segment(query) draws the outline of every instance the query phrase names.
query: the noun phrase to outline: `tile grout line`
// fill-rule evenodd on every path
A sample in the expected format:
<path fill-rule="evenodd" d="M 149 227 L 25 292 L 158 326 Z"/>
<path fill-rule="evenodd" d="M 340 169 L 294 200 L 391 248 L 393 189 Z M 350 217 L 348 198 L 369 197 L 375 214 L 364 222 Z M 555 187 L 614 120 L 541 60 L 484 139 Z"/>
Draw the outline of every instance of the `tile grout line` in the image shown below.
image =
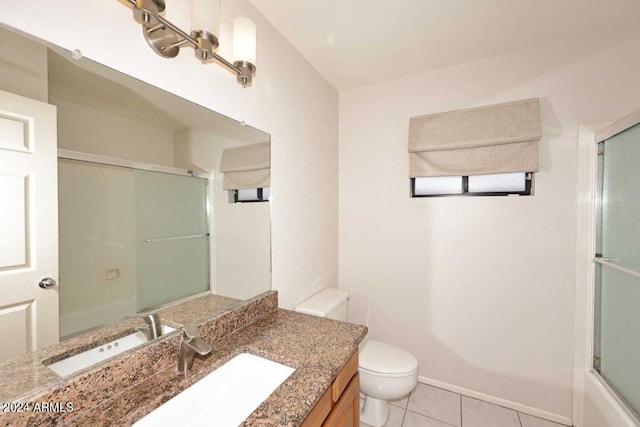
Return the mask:
<path fill-rule="evenodd" d="M 520 416 L 520 412 L 502 405 L 489 402 L 482 399 L 462 395 L 462 394 L 453 392 L 439 387 L 424 383 L 418 382 L 418 385 L 422 384 L 429 387 L 450 393 L 459 395 L 460 401 L 460 427 L 464 427 L 463 422 L 463 404 L 462 399 L 465 398 L 471 399 L 487 404 L 515 412 L 517 416 L 519 427 L 524 427 L 522 420 Z M 441 420 L 434 418 L 428 416 L 418 412 L 412 411 L 408 409 L 409 401 L 413 392 L 411 392 L 407 400 L 403 416 L 403 420 L 401 425 L 403 425 L 406 417 L 406 412 L 409 411 L 417 415 L 431 419 L 440 422 L 444 423 L 453 427 L 455 426 Z M 537 417 L 533 417 L 546 421 L 555 423 L 545 418 Z M 562 424 L 558 424 L 562 427 L 569 427 Z"/>
<path fill-rule="evenodd" d="M 420 412 L 409 410 L 408 408 L 413 391 L 408 395 L 403 417 L 403 421 L 400 427 L 403 427 L 407 412 L 411 412 L 421 417 L 433 420 L 451 427 L 462 427 L 462 396 L 461 394 L 442 389 L 438 387 L 432 386 L 428 384 L 418 382 L 418 385 L 422 384 L 428 387 L 444 391 L 448 393 L 454 394 L 458 396 L 460 404 L 460 422 L 459 426 L 457 426 L 446 421 L 426 415 Z"/>
<path fill-rule="evenodd" d="M 448 426 L 454 427 L 458 427 L 454 425 L 436 418 L 417 412 L 410 410 L 406 409 L 408 410 L 405 410 L 405 417 L 407 412 L 413 412 L 411 413 L 417 415 L 420 417 L 425 418 L 436 421 L 439 423 L 444 424 Z M 404 421 L 404 416 L 403 418 L 403 423 Z"/>
<path fill-rule="evenodd" d="M 406 403 L 404 407 L 404 413 L 403 411 L 402 421 L 400 425 L 400 427 L 404 427 L 404 423 L 408 409 L 409 401 L 413 393 L 413 389 L 408 395 Z"/>

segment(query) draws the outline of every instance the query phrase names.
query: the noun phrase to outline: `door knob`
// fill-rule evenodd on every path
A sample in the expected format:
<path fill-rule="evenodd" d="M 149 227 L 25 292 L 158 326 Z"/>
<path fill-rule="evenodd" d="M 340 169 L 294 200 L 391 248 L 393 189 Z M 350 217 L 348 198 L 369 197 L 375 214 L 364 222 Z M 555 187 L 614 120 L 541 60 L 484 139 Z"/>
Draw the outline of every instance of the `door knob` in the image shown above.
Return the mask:
<path fill-rule="evenodd" d="M 47 289 L 52 287 L 56 285 L 56 281 L 54 279 L 50 278 L 44 278 L 38 283 L 39 287 L 43 289 Z"/>

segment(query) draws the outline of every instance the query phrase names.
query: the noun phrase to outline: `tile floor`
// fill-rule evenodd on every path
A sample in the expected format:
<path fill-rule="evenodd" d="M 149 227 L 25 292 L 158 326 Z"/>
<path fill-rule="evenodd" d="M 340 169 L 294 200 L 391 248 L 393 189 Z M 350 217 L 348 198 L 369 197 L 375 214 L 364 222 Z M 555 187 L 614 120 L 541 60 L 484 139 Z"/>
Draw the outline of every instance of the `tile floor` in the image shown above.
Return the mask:
<path fill-rule="evenodd" d="M 408 397 L 391 403 L 391 411 L 389 419 L 385 427 L 567 427 L 560 424 L 535 417 L 496 405 L 424 384 L 420 383 Z M 364 423 L 360 427 L 367 427 Z"/>

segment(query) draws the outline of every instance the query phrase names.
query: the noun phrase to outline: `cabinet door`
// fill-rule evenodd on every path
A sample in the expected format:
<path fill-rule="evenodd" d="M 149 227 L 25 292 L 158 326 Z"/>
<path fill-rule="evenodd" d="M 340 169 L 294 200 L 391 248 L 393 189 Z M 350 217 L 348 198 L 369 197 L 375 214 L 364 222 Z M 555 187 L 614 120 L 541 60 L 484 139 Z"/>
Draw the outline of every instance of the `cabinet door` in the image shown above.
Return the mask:
<path fill-rule="evenodd" d="M 359 363 L 358 356 L 358 350 L 356 349 L 352 355 L 338 374 L 333 383 L 331 387 L 332 393 L 332 400 L 334 403 L 337 402 L 355 374 L 358 372 L 358 367 Z"/>
<path fill-rule="evenodd" d="M 329 427 L 359 427 L 359 374 L 356 374 L 351 380 L 338 401 L 322 426 Z"/>

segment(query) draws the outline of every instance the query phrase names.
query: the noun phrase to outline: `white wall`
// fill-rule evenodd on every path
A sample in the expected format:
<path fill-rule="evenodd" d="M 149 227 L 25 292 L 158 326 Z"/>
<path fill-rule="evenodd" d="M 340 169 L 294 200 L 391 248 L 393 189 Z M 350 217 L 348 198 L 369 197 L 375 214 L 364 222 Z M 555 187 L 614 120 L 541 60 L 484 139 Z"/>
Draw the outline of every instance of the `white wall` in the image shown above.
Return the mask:
<path fill-rule="evenodd" d="M 9 92 L 41 101 L 47 102 L 48 98 L 47 65 L 47 54 L 46 47 L 0 28 L 0 89 Z"/>
<path fill-rule="evenodd" d="M 172 130 L 149 125 L 135 121 L 123 116 L 114 115 L 102 110 L 52 97 L 49 102 L 57 106 L 58 114 L 58 147 L 66 149 L 166 166 L 174 166 L 173 153 L 174 136 Z"/>
<path fill-rule="evenodd" d="M 234 75 L 214 64 L 204 66 L 195 60 L 191 51 L 186 51 L 173 60 L 163 59 L 152 52 L 143 40 L 139 26 L 134 23 L 131 11 L 116 0 L 94 2 L 90 8 L 78 7 L 77 1 L 67 0 L 52 2 L 45 0 L 24 1 L 5 0 L 0 11 L 0 22 L 34 35 L 70 50 L 80 49 L 85 56 L 238 120 L 246 122 L 272 135 L 272 247 L 273 289 L 279 290 L 280 306 L 290 308 L 319 288 L 337 285 L 337 93 L 246 0 L 223 2 L 221 41 L 223 54 L 228 54 L 231 32 L 231 16 L 247 15 L 256 22 L 258 34 L 257 74 L 252 88 L 244 89 L 237 84 Z M 168 1 L 166 17 L 180 23 L 188 22 L 188 2 Z"/>
<path fill-rule="evenodd" d="M 568 424 L 572 415 L 572 384 L 575 276 L 577 127 L 580 123 L 610 120 L 623 115 L 640 105 L 640 56 L 640 30 L 618 30 L 413 76 L 340 94 L 339 201 L 339 286 L 351 293 L 349 320 L 369 324 L 370 335 L 407 348 L 418 357 L 423 380 Z M 407 139 L 409 117 L 521 99 L 540 97 L 543 133 L 540 145 L 540 171 L 535 178 L 535 195 L 531 197 L 409 199 Z"/>

